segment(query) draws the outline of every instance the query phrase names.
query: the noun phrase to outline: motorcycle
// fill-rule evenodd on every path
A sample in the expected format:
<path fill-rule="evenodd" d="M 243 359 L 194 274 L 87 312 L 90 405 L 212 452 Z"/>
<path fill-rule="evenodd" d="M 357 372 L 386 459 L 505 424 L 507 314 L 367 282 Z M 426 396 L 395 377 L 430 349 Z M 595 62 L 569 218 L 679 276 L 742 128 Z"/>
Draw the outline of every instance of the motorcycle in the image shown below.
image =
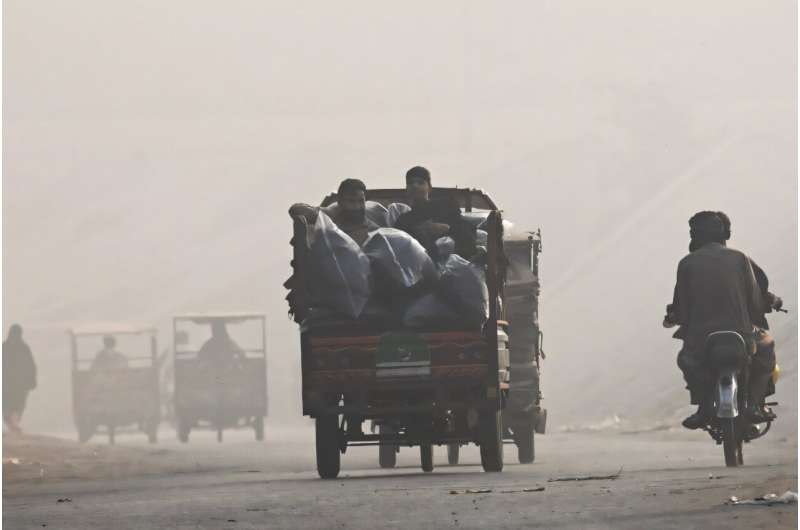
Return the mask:
<path fill-rule="evenodd" d="M 726 466 L 735 467 L 743 465 L 743 445 L 763 436 L 769 431 L 772 423 L 776 417 L 771 407 L 778 406 L 778 402 L 766 402 L 763 398 L 757 405 L 767 413 L 769 420 L 759 423 L 755 423 L 742 413 L 751 405 L 749 393 L 749 381 L 752 359 L 755 353 L 755 342 L 734 331 L 720 331 L 709 334 L 705 344 L 705 357 L 714 376 L 715 384 L 713 399 L 713 413 L 703 428 L 718 445 L 722 445 Z M 777 363 L 771 380 L 772 392 L 779 373 Z M 668 305 L 668 316 L 665 320 L 665 327 L 672 327 L 675 323 L 670 321 L 670 309 Z M 779 307 L 773 307 L 774 311 L 789 312 Z"/>

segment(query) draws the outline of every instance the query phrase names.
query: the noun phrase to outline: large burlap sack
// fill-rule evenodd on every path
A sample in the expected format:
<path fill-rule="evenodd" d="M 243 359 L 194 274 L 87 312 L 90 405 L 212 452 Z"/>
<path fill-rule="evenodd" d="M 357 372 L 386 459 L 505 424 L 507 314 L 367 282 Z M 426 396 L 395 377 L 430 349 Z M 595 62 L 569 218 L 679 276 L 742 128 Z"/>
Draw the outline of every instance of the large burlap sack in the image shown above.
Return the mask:
<path fill-rule="evenodd" d="M 411 207 L 403 203 L 393 203 L 388 206 L 387 211 L 387 227 L 393 227 L 396 223 L 398 218 L 405 213 L 411 210 Z"/>
<path fill-rule="evenodd" d="M 469 262 L 457 254 L 450 255 L 440 270 L 439 292 L 469 325 L 483 326 L 489 316 L 489 295 L 483 265 Z"/>
<path fill-rule="evenodd" d="M 431 293 L 419 298 L 408 307 L 403 315 L 402 323 L 406 327 L 415 328 L 439 326 L 458 322 L 459 316 L 439 295 Z"/>
<path fill-rule="evenodd" d="M 385 227 L 390 226 L 388 223 L 388 210 L 381 203 L 373 201 L 367 201 L 365 207 L 365 217 L 380 227 Z"/>
<path fill-rule="evenodd" d="M 422 245 L 410 235 L 400 230 L 392 228 L 380 228 L 370 233 L 368 240 L 363 244 L 363 250 L 370 262 L 373 274 L 373 284 L 377 292 L 383 293 L 400 291 L 414 287 L 425 281 L 435 280 L 437 276 L 436 267 Z"/>
<path fill-rule="evenodd" d="M 311 271 L 310 286 L 312 297 L 324 305 L 350 318 L 358 318 L 369 298 L 370 292 L 370 264 L 369 259 L 354 240 L 338 228 L 335 224 L 324 212 L 320 211 L 314 227 L 314 239 L 310 249 L 310 267 Z"/>

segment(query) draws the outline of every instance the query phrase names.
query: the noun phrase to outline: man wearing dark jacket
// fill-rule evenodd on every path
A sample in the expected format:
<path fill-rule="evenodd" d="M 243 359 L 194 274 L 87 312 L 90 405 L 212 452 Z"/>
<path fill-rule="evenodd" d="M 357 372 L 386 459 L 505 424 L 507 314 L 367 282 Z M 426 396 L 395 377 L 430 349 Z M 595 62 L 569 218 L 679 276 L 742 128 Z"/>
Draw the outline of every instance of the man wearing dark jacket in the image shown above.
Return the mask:
<path fill-rule="evenodd" d="M 91 370 L 95 372 L 103 372 L 108 373 L 124 369 L 128 367 L 128 360 L 123 354 L 116 350 L 116 340 L 112 335 L 103 336 L 103 347 L 96 355 L 91 366 Z"/>
<path fill-rule="evenodd" d="M 455 252 L 468 260 L 476 253 L 476 229 L 463 219 L 459 205 L 449 200 L 431 200 L 430 195 L 432 189 L 430 172 L 425 167 L 417 166 L 410 169 L 406 174 L 406 188 L 411 204 L 411 210 L 398 217 L 395 227 L 408 233 L 420 242 L 432 256 L 436 255 L 436 240 L 442 236 L 451 236 L 455 242 Z"/>
<path fill-rule="evenodd" d="M 762 310 L 761 295 L 749 259 L 742 252 L 724 246 L 724 230 L 722 222 L 715 212 L 700 212 L 690 219 L 690 232 L 694 250 L 679 262 L 670 320 L 681 326 L 679 338 L 684 338 L 684 345 L 678 356 L 678 364 L 684 374 L 690 393 L 692 403 L 699 405 L 697 412 L 684 420 L 683 425 L 691 429 L 702 428 L 712 411 L 712 399 L 713 385 L 712 376 L 703 358 L 703 352 L 708 335 L 716 331 L 736 331 L 746 339 L 753 339 L 754 322 Z"/>
<path fill-rule="evenodd" d="M 23 331 L 20 325 L 15 324 L 10 327 L 7 338 L 2 345 L 3 392 L 2 398 L 3 420 L 9 430 L 19 434 L 21 430 L 19 423 L 25 408 L 28 393 L 36 387 L 37 381 L 37 372 L 35 363 L 29 346 L 23 341 L 22 336 Z"/>
<path fill-rule="evenodd" d="M 749 395 L 754 404 L 749 412 L 752 420 L 758 422 L 767 421 L 774 418 L 773 414 L 760 405 L 761 401 L 767 394 L 770 379 L 776 365 L 775 342 L 769 332 L 769 326 L 765 314 L 782 310 L 783 300 L 769 290 L 769 281 L 765 271 L 748 256 L 761 294 L 762 307 L 760 312 L 754 316 L 754 322 L 755 328 L 753 337 L 756 345 L 756 350 L 751 367 Z M 723 212 L 719 211 L 715 213 L 722 220 L 723 227 L 724 245 L 731 237 L 731 219 Z"/>

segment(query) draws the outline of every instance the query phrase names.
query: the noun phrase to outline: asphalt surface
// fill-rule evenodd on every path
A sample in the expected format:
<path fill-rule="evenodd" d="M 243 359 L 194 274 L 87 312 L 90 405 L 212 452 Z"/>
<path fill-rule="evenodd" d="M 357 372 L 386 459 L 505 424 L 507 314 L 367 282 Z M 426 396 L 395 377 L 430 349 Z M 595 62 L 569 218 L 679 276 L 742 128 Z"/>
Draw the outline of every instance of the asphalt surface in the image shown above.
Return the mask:
<path fill-rule="evenodd" d="M 94 528 L 206 528 L 210 529 L 295 528 L 331 529 L 336 528 L 589 528 L 607 529 L 696 528 L 797 528 L 797 505 L 734 506 L 724 503 L 732 496 L 746 498 L 797 490 L 797 440 L 777 436 L 745 446 L 746 467 L 731 470 L 722 466 L 722 451 L 703 433 L 664 431 L 644 433 L 565 433 L 536 436 L 537 460 L 531 465 L 516 464 L 516 448 L 507 444 L 505 471 L 488 475 L 481 471 L 477 447 L 462 448 L 461 465 L 448 467 L 444 448 L 435 449 L 436 470 L 430 474 L 420 471 L 418 449 L 402 448 L 396 470 L 379 470 L 375 447 L 351 448 L 343 457 L 343 470 L 338 480 L 320 480 L 315 473 L 312 429 L 269 431 L 266 443 L 253 442 L 249 433 L 230 433 L 221 445 L 208 433 L 197 433 L 185 447 L 169 439 L 150 449 L 137 438 L 121 438 L 118 443 L 156 462 L 145 470 L 116 466 L 113 472 L 68 479 L 4 481 L 3 526 L 9 529 L 38 528 L 77 529 Z M 620 477 L 580 481 L 551 481 L 560 478 L 614 475 L 621 470 Z"/>

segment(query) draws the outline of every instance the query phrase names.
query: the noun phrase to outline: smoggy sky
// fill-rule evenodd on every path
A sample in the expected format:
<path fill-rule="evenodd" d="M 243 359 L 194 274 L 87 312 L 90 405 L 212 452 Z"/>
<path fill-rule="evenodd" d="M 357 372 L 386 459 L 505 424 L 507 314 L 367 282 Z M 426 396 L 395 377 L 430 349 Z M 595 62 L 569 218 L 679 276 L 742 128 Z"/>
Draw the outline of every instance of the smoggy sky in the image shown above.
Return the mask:
<path fill-rule="evenodd" d="M 67 326 L 89 320 L 154 321 L 164 347 L 170 341 L 169 316 L 180 311 L 257 310 L 269 315 L 270 391 L 298 400 L 299 344 L 296 327 L 287 318 L 282 283 L 288 275 L 290 223 L 285 210 L 294 201 L 317 202 L 344 177 L 360 177 L 373 187 L 401 186 L 406 168 L 420 163 L 431 169 L 435 185 L 484 187 L 518 227 L 543 230 L 542 321 L 549 355 L 542 381 L 549 406 L 564 420 L 624 410 L 632 395 L 640 403 L 647 390 L 637 383 L 649 369 L 684 401 L 674 357 L 678 344 L 659 326 L 664 304 L 670 299 L 675 267 L 688 243 L 687 217 L 699 209 L 724 209 L 733 219 L 733 245 L 749 252 L 770 275 L 773 286 L 793 311 L 797 308 L 797 137 L 796 2 L 790 1 L 639 2 L 634 0 L 505 2 L 301 2 L 95 1 L 51 2 L 10 0 L 4 3 L 3 325 L 21 321 L 41 366 L 43 382 L 30 400 L 31 422 L 68 417 Z M 577 383 L 602 404 L 587 412 L 573 389 Z M 796 344 L 796 319 L 779 316 L 785 335 Z M 278 415 L 299 416 L 294 405 Z"/>

